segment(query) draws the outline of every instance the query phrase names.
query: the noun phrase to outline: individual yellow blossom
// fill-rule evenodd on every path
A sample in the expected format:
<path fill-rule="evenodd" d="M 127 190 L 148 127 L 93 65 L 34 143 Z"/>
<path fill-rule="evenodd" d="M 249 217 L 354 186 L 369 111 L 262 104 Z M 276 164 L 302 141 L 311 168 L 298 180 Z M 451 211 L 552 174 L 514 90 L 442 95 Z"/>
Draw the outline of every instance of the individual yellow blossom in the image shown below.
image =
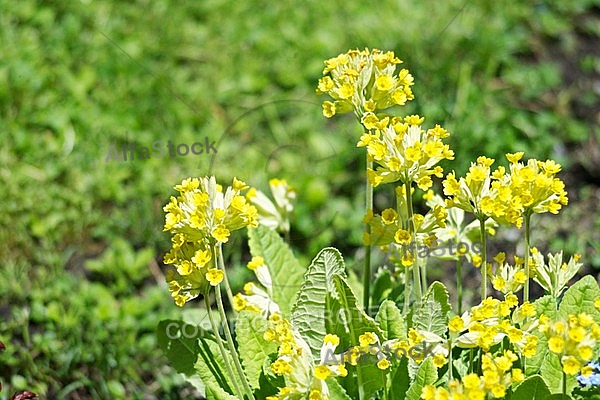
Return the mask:
<path fill-rule="evenodd" d="M 455 316 L 450 320 L 448 325 L 449 327 L 450 332 L 456 333 L 462 331 L 465 327 L 463 319 L 459 316 Z"/>
<path fill-rule="evenodd" d="M 209 269 L 206 273 L 205 276 L 207 280 L 210 284 L 212 286 L 216 286 L 220 283 L 222 282 L 224 275 L 223 271 L 222 271 L 215 268 L 211 268 L 213 269 Z"/>

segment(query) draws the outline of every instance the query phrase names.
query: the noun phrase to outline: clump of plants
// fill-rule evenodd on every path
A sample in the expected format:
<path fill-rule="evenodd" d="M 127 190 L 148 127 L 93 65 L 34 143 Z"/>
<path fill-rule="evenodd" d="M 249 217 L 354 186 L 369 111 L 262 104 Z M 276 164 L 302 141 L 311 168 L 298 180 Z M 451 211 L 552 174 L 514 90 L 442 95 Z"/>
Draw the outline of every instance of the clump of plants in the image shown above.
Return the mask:
<path fill-rule="evenodd" d="M 366 151 L 365 207 L 364 230 L 364 262 L 361 284 L 356 285 L 349 279 L 342 255 L 334 247 L 321 250 L 307 268 L 299 264 L 285 239 L 295 193 L 285 181 L 272 181 L 272 199 L 235 178 L 227 189 L 210 177 L 184 179 L 164 209 L 166 216 L 164 230 L 172 234 L 172 248 L 165 257 L 165 263 L 173 266 L 166 278 L 175 303 L 182 307 L 194 299 L 202 297 L 210 327 L 192 330 L 182 321 L 163 321 L 159 326 L 159 339 L 177 369 L 203 390 L 208 399 L 424 399 L 525 399 L 570 398 L 592 390 L 583 386 L 595 386 L 600 345 L 600 289 L 594 277 L 586 276 L 570 284 L 582 266 L 578 254 L 566 259 L 561 252 L 542 256 L 531 239 L 531 220 L 541 213 L 557 214 L 569 201 L 557 162 L 527 159 L 522 152 L 507 153 L 505 164 L 493 167 L 496 161 L 483 155 L 472 162 L 465 177 L 444 171 L 439 162 L 454 159 L 454 152 L 444 140 L 451 134 L 438 124 L 426 127 L 424 116 L 398 114 L 404 105 L 413 99 L 413 77 L 392 51 L 351 50 L 325 62 L 324 76 L 319 80 L 317 92 L 331 97 L 322 104 L 325 117 L 352 112 L 364 131 L 356 146 Z M 222 251 L 233 231 L 247 228 L 251 258 L 246 266 L 256 275 L 256 282 L 247 282 L 242 293 L 232 294 Z M 510 262 L 503 253 L 488 254 L 488 242 L 497 230 L 512 225 L 523 231 L 524 253 Z M 441 282 L 432 282 L 426 277 L 436 258 L 452 259 L 457 263 L 456 292 L 451 295 Z M 479 268 L 481 277 L 481 301 L 477 304 L 462 304 L 462 274 L 464 268 Z M 387 208 L 374 210 L 374 190 L 391 191 L 396 201 Z M 383 265 L 373 265 L 372 251 L 385 251 L 389 256 Z M 420 190 L 429 210 L 418 214 L 414 202 Z M 538 285 L 545 295 L 534 299 L 530 294 L 531 285 Z M 434 180 L 441 180 L 441 192 L 436 194 Z M 232 306 L 233 312 L 227 315 L 225 300 Z"/>

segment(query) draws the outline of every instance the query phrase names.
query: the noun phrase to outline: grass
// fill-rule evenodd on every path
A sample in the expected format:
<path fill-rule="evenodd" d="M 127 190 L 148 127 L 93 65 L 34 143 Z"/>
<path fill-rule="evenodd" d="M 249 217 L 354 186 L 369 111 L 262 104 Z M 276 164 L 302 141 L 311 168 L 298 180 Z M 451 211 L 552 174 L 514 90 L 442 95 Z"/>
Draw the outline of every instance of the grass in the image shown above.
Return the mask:
<path fill-rule="evenodd" d="M 600 74 L 600 58 L 590 50 L 598 40 L 599 1 L 550 2 L 534 1 L 503 5 L 479 1 L 380 2 L 374 5 L 335 1 L 298 6 L 294 3 L 206 1 L 183 5 L 165 1 L 126 3 L 24 1 L 17 3 L 1 1 L 0 39 L 5 45 L 0 63 L 0 185 L 3 195 L 0 201 L 0 338 L 9 348 L 0 358 L 4 395 L 27 387 L 48 398 L 180 398 L 190 391 L 157 352 L 154 331 L 157 321 L 178 314 L 161 282 L 161 257 L 169 245 L 162 231 L 162 204 L 168 199 L 172 185 L 184 177 L 211 174 L 228 181 L 234 175 L 265 190 L 269 177 L 284 177 L 298 188 L 299 200 L 291 239 L 306 261 L 325 245 L 337 245 L 351 258 L 360 242 L 361 194 L 355 183 L 362 168 L 362 153 L 354 148 L 359 133 L 349 119 L 329 121 L 321 116 L 320 99 L 313 94 L 325 59 L 352 48 L 368 46 L 394 50 L 417 78 L 416 97 L 408 112 L 422 113 L 455 133 L 452 145 L 464 165 L 481 153 L 497 158 L 518 147 L 536 158 L 555 157 L 577 172 L 573 154 L 600 134 L 592 129 L 599 97 L 593 86 Z M 147 146 L 158 140 L 189 144 L 206 139 L 218 142 L 218 154 L 105 163 L 109 147 L 132 143 Z M 563 243 L 597 257 L 599 238 L 571 243 L 563 231 Z M 239 239 L 230 257 L 236 265 L 244 261 L 244 246 Z M 575 174 L 569 191 L 577 193 L 583 184 Z"/>

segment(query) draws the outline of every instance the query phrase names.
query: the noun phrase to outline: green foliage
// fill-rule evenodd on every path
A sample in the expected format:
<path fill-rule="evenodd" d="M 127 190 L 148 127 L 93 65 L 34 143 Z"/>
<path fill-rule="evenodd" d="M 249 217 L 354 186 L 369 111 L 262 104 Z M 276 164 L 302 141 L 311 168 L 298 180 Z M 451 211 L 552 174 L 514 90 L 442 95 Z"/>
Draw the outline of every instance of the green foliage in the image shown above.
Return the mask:
<path fill-rule="evenodd" d="M 549 395 L 551 394 L 549 390 L 541 376 L 537 375 L 534 375 L 529 377 L 517 386 L 513 393 L 511 397 L 512 400 L 546 400 Z"/>
<path fill-rule="evenodd" d="M 588 139 L 588 122 L 594 121 L 598 96 L 594 85 L 599 57 L 580 53 L 600 37 L 593 0 L 502 4 L 450 1 L 356 3 L 324 2 L 298 7 L 296 3 L 206 1 L 186 5 L 163 0 L 152 2 L 47 2 L 28 0 L 18 2 L 1 1 L 0 42 L 5 44 L 0 64 L 0 186 L 2 193 L 0 220 L 0 336 L 9 347 L 2 357 L 2 373 L 15 378 L 3 382 L 4 393 L 27 387 L 48 398 L 188 397 L 181 379 L 156 356 L 153 331 L 157 319 L 175 317 L 171 299 L 158 289 L 160 258 L 169 244 L 160 230 L 163 204 L 174 180 L 210 173 L 228 177 L 252 174 L 250 183 L 263 189 L 271 176 L 287 178 L 299 192 L 291 239 L 301 266 L 326 245 L 335 245 L 345 253 L 349 266 L 360 242 L 363 192 L 353 184 L 364 159 L 354 148 L 359 132 L 350 119 L 322 120 L 313 87 L 324 58 L 352 47 L 394 48 L 420 81 L 419 92 L 425 94 L 413 108 L 452 130 L 460 169 L 482 152 L 496 159 L 515 145 L 542 158 L 562 153 L 564 146 Z M 171 157 L 105 163 L 108 148 L 134 142 L 146 146 L 158 140 L 188 144 L 206 137 L 220 142 L 215 157 Z M 246 250 L 234 236 L 227 254 L 234 267 L 242 264 Z M 396 301 L 402 292 L 388 292 L 385 283 L 375 300 L 378 304 L 388 296 Z M 288 308 L 294 298 L 292 290 L 279 294 Z M 563 234 L 547 234 L 554 240 L 572 244 Z M 568 246 L 578 252 L 587 241 Z"/>
<path fill-rule="evenodd" d="M 326 333 L 328 317 L 326 313 L 329 309 L 326 305 L 328 294 L 335 291 L 333 279 L 337 275 L 345 275 L 344 263 L 341 254 L 335 248 L 325 248 L 317 255 L 305 273 L 304 280 L 292 309 L 291 322 L 305 339 L 315 357 L 319 356 L 322 340 Z"/>
<path fill-rule="evenodd" d="M 250 384 L 253 389 L 259 388 L 259 379 L 263 371 L 263 367 L 269 359 L 269 355 L 277 350 L 277 346 L 272 342 L 267 342 L 263 337 L 268 325 L 267 321 L 257 314 L 245 311 L 241 311 L 238 315 L 236 326 L 236 332 L 239 345 L 239 351 L 242 363 Z"/>
<path fill-rule="evenodd" d="M 299 263 L 294 256 L 291 250 L 277 233 L 264 226 L 248 229 L 250 251 L 253 256 L 259 256 L 263 257 L 271 276 L 273 291 L 273 300 L 280 305 L 281 312 L 285 315 L 289 314 L 291 306 L 290 299 L 294 299 L 299 288 L 302 282 L 302 276 L 306 270 Z"/>
<path fill-rule="evenodd" d="M 409 388 L 406 394 L 406 400 L 419 400 L 421 395 L 422 390 L 424 386 L 432 384 L 437 380 L 438 376 L 436 367 L 434 366 L 431 358 L 427 358 L 420 366 L 417 373 L 415 378 Z"/>

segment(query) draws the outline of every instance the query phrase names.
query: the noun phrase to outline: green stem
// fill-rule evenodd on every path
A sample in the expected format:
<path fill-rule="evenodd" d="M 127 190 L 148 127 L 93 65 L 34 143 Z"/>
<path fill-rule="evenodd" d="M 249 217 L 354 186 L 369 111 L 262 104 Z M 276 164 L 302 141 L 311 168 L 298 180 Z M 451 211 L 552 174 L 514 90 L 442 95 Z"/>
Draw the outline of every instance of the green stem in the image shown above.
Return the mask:
<path fill-rule="evenodd" d="M 525 302 L 529 300 L 529 291 L 530 269 L 529 261 L 530 247 L 530 222 L 531 214 L 526 214 L 524 218 L 525 230 L 525 246 L 526 244 L 525 253 L 525 272 L 527 277 L 524 288 L 523 301 Z"/>
<path fill-rule="evenodd" d="M 448 380 L 449 382 L 452 381 L 453 377 L 453 367 L 452 348 L 452 344 L 451 339 L 448 339 L 449 362 L 448 363 Z"/>
<path fill-rule="evenodd" d="M 415 303 L 418 307 L 422 299 L 422 284 L 420 276 L 420 271 L 418 257 L 416 238 L 416 231 L 414 223 L 414 219 L 412 199 L 412 195 L 411 191 L 412 187 L 409 183 L 409 185 L 405 185 L 406 195 L 408 225 L 411 238 L 415 245 L 414 248 L 412 246 L 410 250 L 412 252 L 414 262 L 412 267 L 413 273 L 413 280 L 415 296 Z"/>
<path fill-rule="evenodd" d="M 567 376 L 565 372 L 563 371 L 562 387 L 563 395 L 566 396 L 567 394 Z"/>
<path fill-rule="evenodd" d="M 232 307 L 234 303 L 232 292 L 230 285 L 228 280 L 226 271 L 225 269 L 223 256 L 221 243 L 219 243 L 216 248 L 216 250 L 218 261 L 218 267 L 223 273 L 223 280 L 225 288 L 229 303 Z"/>
<path fill-rule="evenodd" d="M 480 267 L 482 272 L 482 280 L 481 297 L 482 301 L 487 298 L 487 250 L 485 222 L 486 217 L 479 217 L 481 234 L 482 244 L 482 263 Z"/>
<path fill-rule="evenodd" d="M 371 244 L 365 244 L 365 261 L 363 271 L 363 305 L 367 314 L 369 313 L 370 293 L 371 267 Z M 373 188 L 370 184 L 367 177 L 365 182 L 366 196 L 366 214 L 373 210 Z M 369 168 L 373 169 L 373 163 L 369 158 L 369 156 L 367 152 L 366 167 L 366 172 Z M 371 232 L 371 227 L 368 222 L 365 226 L 366 233 L 370 236 Z"/>
<path fill-rule="evenodd" d="M 461 257 L 462 256 L 458 255 L 457 262 L 457 296 L 458 294 L 457 305 L 458 315 L 462 315 L 462 262 Z"/>
<path fill-rule="evenodd" d="M 244 387 L 244 389 L 249 399 L 254 400 L 254 397 L 240 362 L 230 330 L 221 295 L 220 284 L 215 287 L 216 291 L 216 300 L 219 313 L 224 326 L 225 335 L 235 367 Z M 226 282 L 226 273 L 221 255 L 221 245 L 219 245 L 214 247 L 214 254 L 216 258 L 219 258 L 219 265 L 224 275 L 224 282 Z M 227 282 L 226 288 L 228 286 Z"/>
<path fill-rule="evenodd" d="M 404 269 L 404 278 L 405 276 L 404 285 L 404 306 L 403 311 L 405 316 L 408 315 L 410 296 L 409 287 L 411 268 L 402 266 Z M 396 206 L 399 219 L 402 214 L 401 200 L 401 196 L 399 196 L 396 190 Z M 402 245 L 402 252 L 401 257 L 403 257 L 405 249 Z M 401 226 L 403 229 L 406 227 L 403 222 Z"/>
<path fill-rule="evenodd" d="M 204 297 L 208 316 L 214 333 L 216 338 L 216 341 L 224 361 L 227 372 L 229 374 L 231 382 L 233 383 L 236 396 L 240 397 L 242 392 L 238 384 L 237 378 L 233 371 L 227 352 L 223 345 L 223 341 L 219 333 L 219 328 L 216 323 L 213 316 L 211 311 L 211 307 L 208 292 L 205 298 Z"/>

